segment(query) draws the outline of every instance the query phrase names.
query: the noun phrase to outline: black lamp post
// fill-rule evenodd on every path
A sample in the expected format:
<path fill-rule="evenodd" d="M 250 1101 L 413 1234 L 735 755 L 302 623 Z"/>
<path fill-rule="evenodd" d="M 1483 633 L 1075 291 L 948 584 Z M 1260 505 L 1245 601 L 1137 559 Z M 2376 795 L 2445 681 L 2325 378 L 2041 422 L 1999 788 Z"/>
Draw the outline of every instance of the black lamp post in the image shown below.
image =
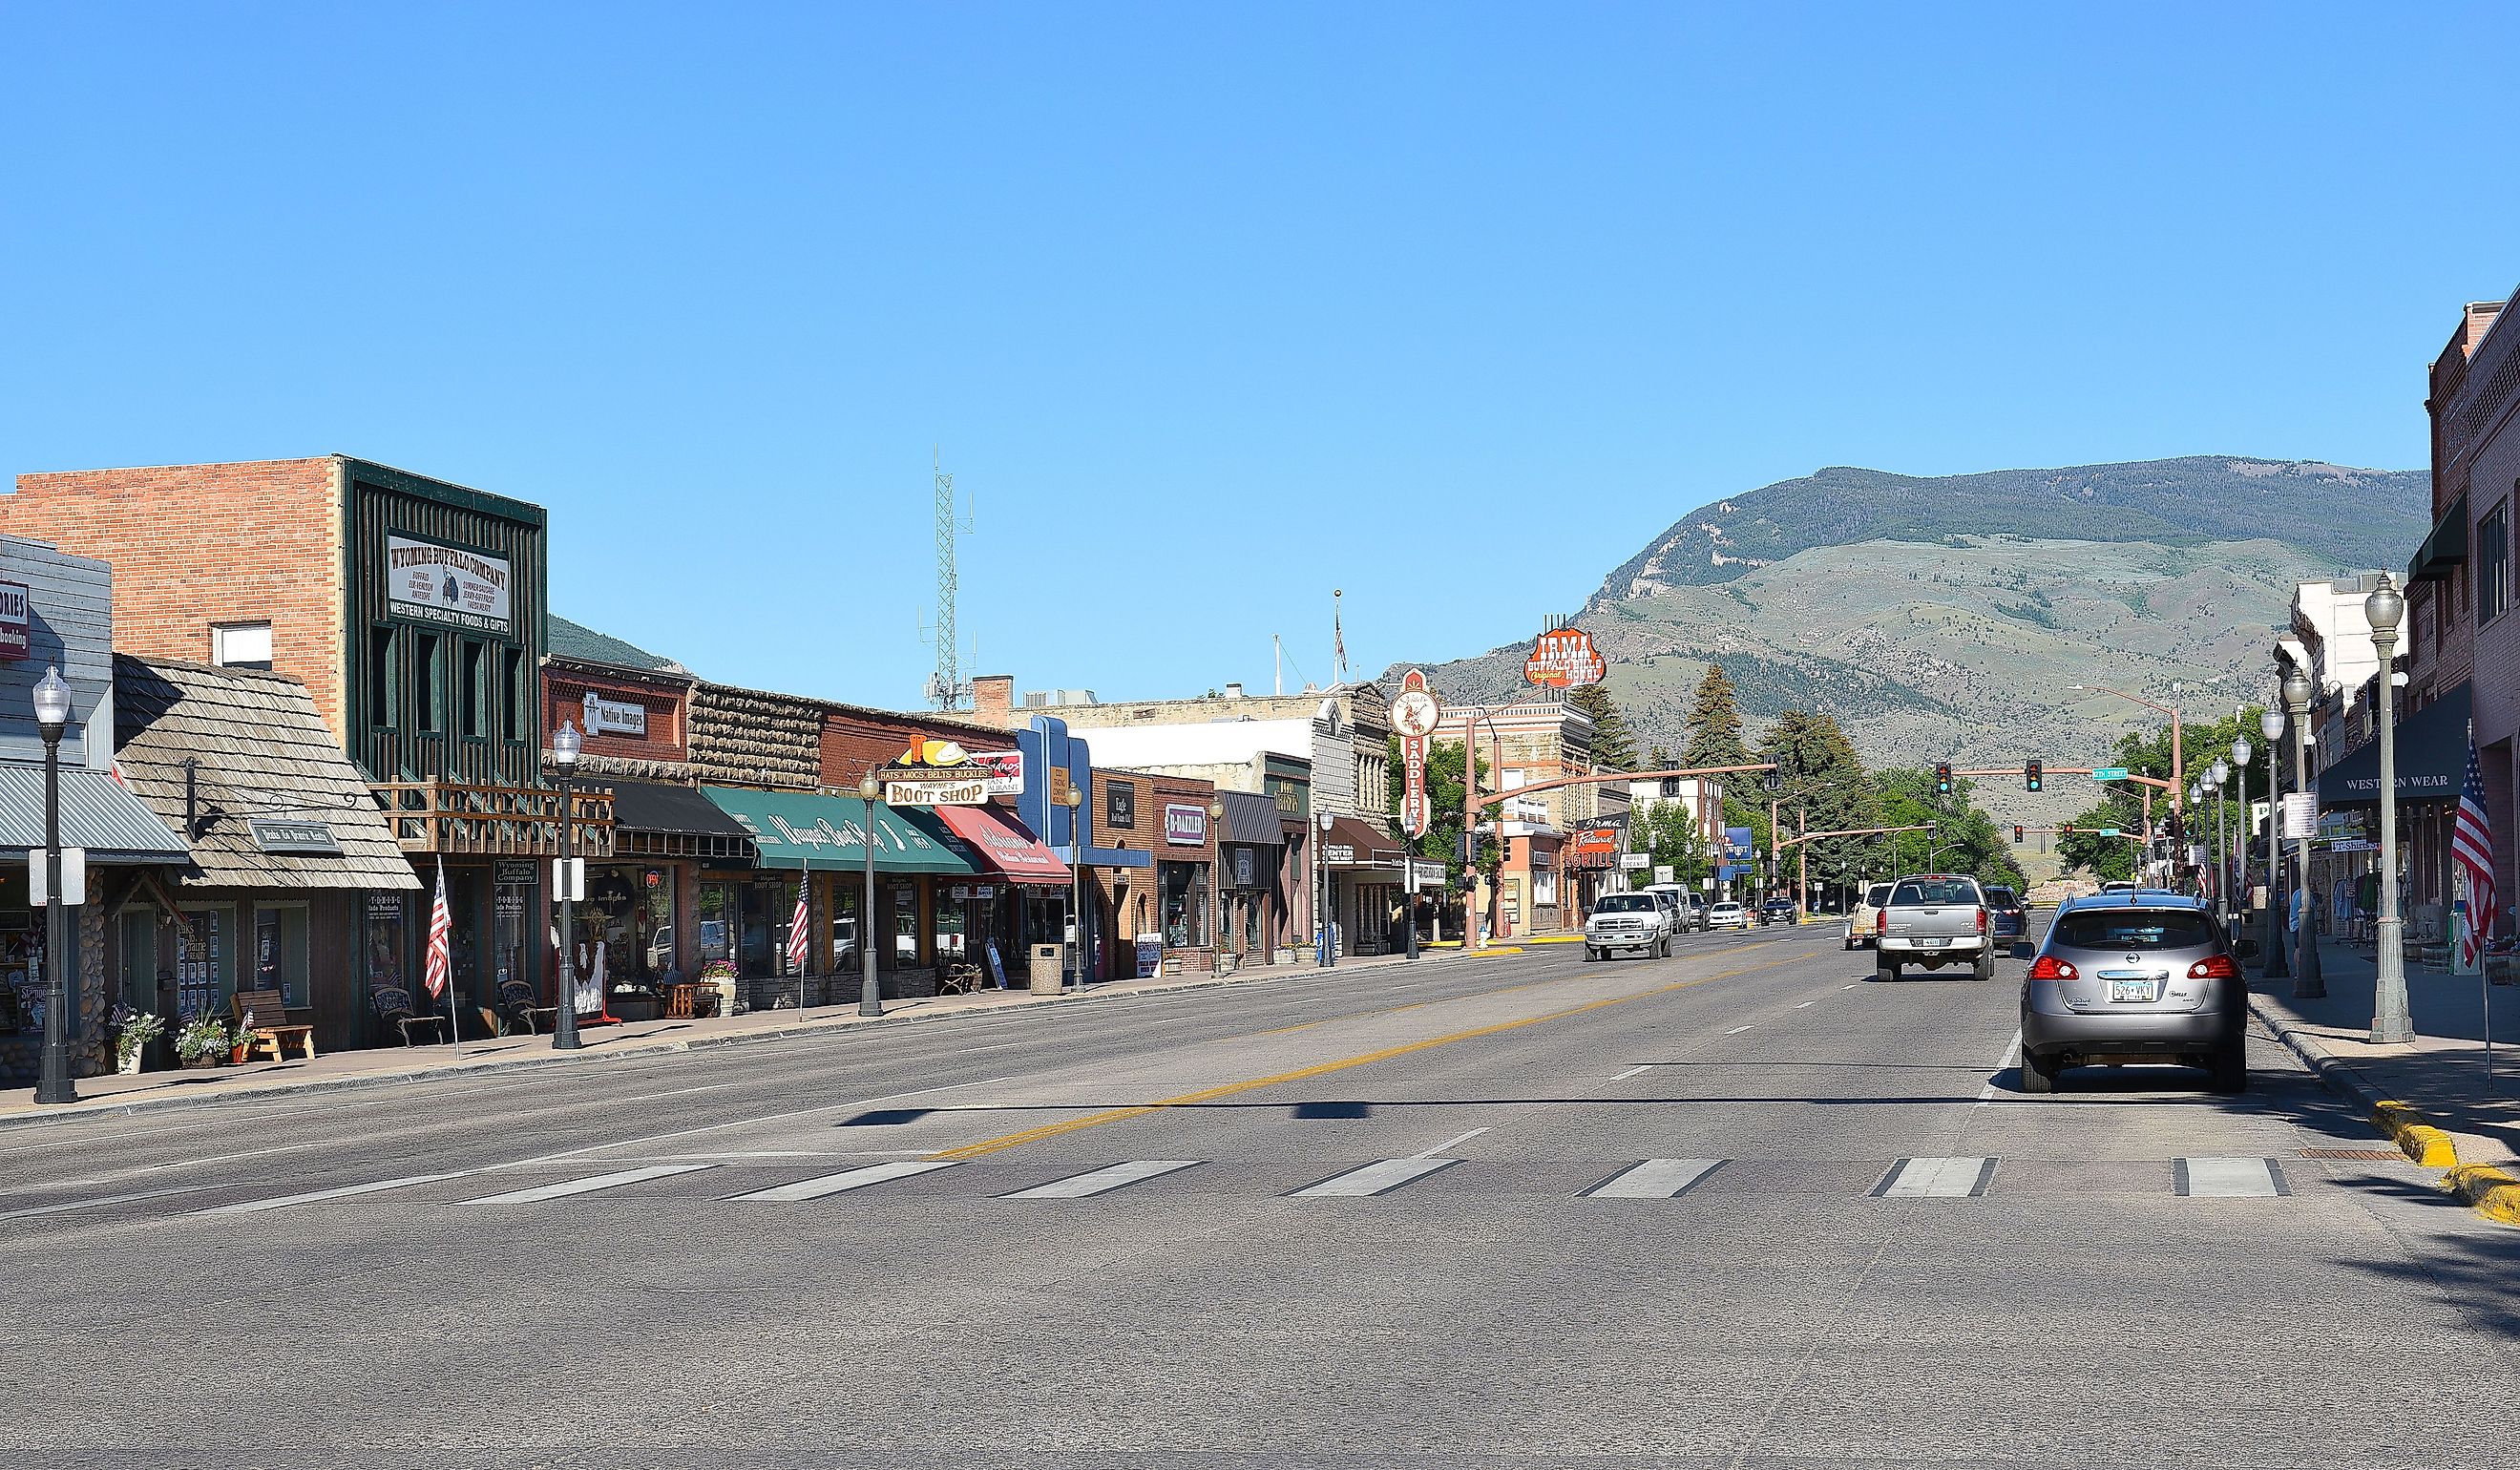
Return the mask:
<path fill-rule="evenodd" d="M 1078 994 L 1084 993 L 1090 953 L 1081 901 L 1081 881 L 1085 845 L 1082 838 L 1081 810 L 1085 797 L 1084 788 L 1072 782 L 1067 789 L 1065 802 L 1070 818 L 1071 889 L 1066 940 L 1069 955 L 1068 967 Z"/>
<path fill-rule="evenodd" d="M 71 711 L 70 691 L 54 667 L 50 667 L 33 690 L 34 711 L 45 751 L 45 795 L 46 932 L 44 961 L 47 996 L 44 1040 L 38 1086 L 34 1099 L 38 1104 L 73 1103 L 78 1097 L 70 1073 L 67 1029 L 69 999 L 67 912 L 64 900 L 58 783 L 60 742 Z"/>
<path fill-rule="evenodd" d="M 883 1014 L 876 954 L 875 817 L 873 809 L 881 792 L 881 783 L 872 769 L 863 774 L 858 787 L 865 807 L 865 829 L 862 834 L 864 857 L 864 888 L 859 939 L 862 964 L 862 988 L 859 1009 L 860 1015 L 878 1017 Z"/>
<path fill-rule="evenodd" d="M 560 997 L 555 1022 L 553 1049 L 579 1049 L 574 955 L 573 902 L 575 889 L 573 773 L 584 741 L 572 723 L 566 720 L 553 737 L 553 760 L 559 771 L 562 805 L 562 828 L 560 881 L 562 952 L 560 969 Z"/>

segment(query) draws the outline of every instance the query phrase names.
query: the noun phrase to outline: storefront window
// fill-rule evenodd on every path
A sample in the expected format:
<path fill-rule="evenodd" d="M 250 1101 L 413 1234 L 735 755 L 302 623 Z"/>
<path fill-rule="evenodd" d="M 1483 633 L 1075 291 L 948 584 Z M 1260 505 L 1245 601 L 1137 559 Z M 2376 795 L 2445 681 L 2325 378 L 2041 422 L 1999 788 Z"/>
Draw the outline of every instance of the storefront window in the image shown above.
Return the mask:
<path fill-rule="evenodd" d="M 842 879 L 832 885 L 829 909 L 831 968 L 835 971 L 854 971 L 863 964 L 858 949 L 859 919 L 864 901 L 861 882 Z"/>
<path fill-rule="evenodd" d="M 308 947 L 309 910 L 305 904 L 257 905 L 254 915 L 253 991 L 280 991 L 285 1005 L 292 1009 L 312 1006 Z"/>
<path fill-rule="evenodd" d="M 492 982 L 494 1002 L 500 989 L 512 980 L 533 981 L 536 977 L 524 960 L 529 937 L 527 917 L 538 886 L 538 868 L 534 863 L 510 861 L 500 863 L 494 869 L 494 917 Z"/>
<path fill-rule="evenodd" d="M 977 960 L 979 948 L 971 936 L 973 901 L 967 886 L 961 898 L 953 897 L 950 890 L 940 888 L 939 900 L 935 907 L 935 937 L 934 949 L 937 964 L 945 964 Z"/>
<path fill-rule="evenodd" d="M 787 961 L 787 942 L 794 908 L 798 878 L 793 876 L 761 877 L 742 887 L 738 964 L 743 978 L 779 977 L 791 972 Z"/>
<path fill-rule="evenodd" d="M 36 953 L 35 914 L 30 909 L 27 870 L 22 867 L 0 871 L 0 1032 L 40 1030 L 40 995 L 33 958 Z"/>
<path fill-rule="evenodd" d="M 734 956 L 733 941 L 736 901 L 736 886 L 722 881 L 701 884 L 698 893 L 697 925 L 698 957 L 703 966 L 714 962 L 731 963 Z"/>
<path fill-rule="evenodd" d="M 389 989 L 411 992 L 404 971 L 405 898 L 400 893 L 369 894 L 365 906 L 364 950 L 369 993 Z"/>
<path fill-rule="evenodd" d="M 1160 914 L 1165 945 L 1169 948 L 1204 948 L 1207 944 L 1208 867 L 1203 864 L 1159 863 Z"/>
<path fill-rule="evenodd" d="M 917 965 L 919 958 L 918 893 L 914 884 L 903 881 L 892 888 L 895 943 L 895 962 L 899 965 Z"/>

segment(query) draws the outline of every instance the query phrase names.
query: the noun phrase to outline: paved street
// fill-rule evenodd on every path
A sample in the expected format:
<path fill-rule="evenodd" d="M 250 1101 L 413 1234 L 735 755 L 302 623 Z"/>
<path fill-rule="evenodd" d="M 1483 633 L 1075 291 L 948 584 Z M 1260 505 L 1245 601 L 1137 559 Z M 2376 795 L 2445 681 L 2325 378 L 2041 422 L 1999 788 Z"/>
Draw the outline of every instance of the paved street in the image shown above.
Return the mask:
<path fill-rule="evenodd" d="M 2501 1403 L 2520 1375 L 2511 1286 L 2520 1241 L 2442 1199 L 2403 1161 L 2333 1156 L 2384 1146 L 2262 1035 L 2246 1098 L 2143 1090 L 2137 1074 L 2075 1073 L 2054 1101 L 2019 1097 L 2005 1063 L 2018 975 L 1882 984 L 1819 929 L 1695 937 L 1675 959 L 1588 965 L 1567 952 L 1324 976 L 742 1048 L 16 1130 L 0 1139 L 16 1443 L 22 1463 L 1170 1465 L 2488 1464 L 2491 1447 L 2445 1430 L 2445 1405 Z"/>

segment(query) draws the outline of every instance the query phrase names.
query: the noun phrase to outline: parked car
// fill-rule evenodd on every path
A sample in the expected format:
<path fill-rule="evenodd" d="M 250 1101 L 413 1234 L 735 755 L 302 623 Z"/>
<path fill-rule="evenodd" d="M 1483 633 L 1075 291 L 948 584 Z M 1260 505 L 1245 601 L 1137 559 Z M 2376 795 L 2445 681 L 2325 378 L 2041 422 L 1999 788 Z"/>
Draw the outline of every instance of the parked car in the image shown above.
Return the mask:
<path fill-rule="evenodd" d="M 1707 925 L 1708 929 L 1748 929 L 1751 925 L 1750 913 L 1741 904 L 1730 901 L 1713 904 L 1708 911 Z"/>
<path fill-rule="evenodd" d="M 1988 907 L 1993 918 L 1993 934 L 1999 942 L 2018 941 L 2026 936 L 2027 914 L 2025 907 L 2015 890 L 2008 886 L 1993 886 L 1984 889 Z"/>
<path fill-rule="evenodd" d="M 1779 922 L 1792 923 L 1796 914 L 1795 904 L 1791 898 L 1774 897 L 1764 902 L 1758 910 L 1761 924 L 1771 924 Z"/>
<path fill-rule="evenodd" d="M 1848 951 L 1871 944 L 1875 937 L 1880 910 L 1887 904 L 1894 885 L 1886 881 L 1868 884 L 1848 920 L 1844 937 L 1844 949 Z"/>
<path fill-rule="evenodd" d="M 2059 909 L 2024 980 L 2021 1002 L 2021 1091 L 2033 1093 L 2053 1092 L 2062 1069 L 2075 1065 L 2177 1062 L 2207 1069 L 2214 1091 L 2245 1091 L 2246 987 L 2227 934 L 2202 899 L 2143 890 L 2072 900 Z"/>
<path fill-rule="evenodd" d="M 1651 958 L 1668 958 L 1672 951 L 1674 920 L 1669 905 L 1653 893 L 1612 893 L 1601 898 L 1584 924 L 1585 960 L 1594 961 L 1621 952 L 1637 953 Z"/>
<path fill-rule="evenodd" d="M 1876 920 L 1874 945 L 1879 977 L 1886 981 L 1898 981 L 1910 964 L 1935 970 L 1957 963 L 1970 964 L 1975 980 L 1993 979 L 1992 920 L 1984 894 L 1974 877 L 1957 874 L 1920 874 L 1899 878 Z"/>
<path fill-rule="evenodd" d="M 1650 886 L 1646 891 L 1661 897 L 1671 906 L 1675 918 L 1676 932 L 1702 931 L 1708 927 L 1706 902 L 1697 894 L 1680 883 Z"/>

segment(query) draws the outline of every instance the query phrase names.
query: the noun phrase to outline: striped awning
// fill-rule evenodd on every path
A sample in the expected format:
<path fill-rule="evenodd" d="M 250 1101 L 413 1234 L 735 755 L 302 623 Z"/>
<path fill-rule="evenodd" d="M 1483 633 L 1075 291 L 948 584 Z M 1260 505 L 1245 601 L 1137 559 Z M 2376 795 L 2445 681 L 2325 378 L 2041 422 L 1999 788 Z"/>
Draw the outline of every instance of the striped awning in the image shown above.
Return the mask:
<path fill-rule="evenodd" d="M 173 831 L 109 773 L 66 766 L 59 773 L 61 838 L 64 847 L 86 849 L 92 864 L 189 863 L 190 849 Z M 45 840 L 45 774 L 41 765 L 0 762 L 0 860 L 22 860 L 26 850 L 43 848 Z"/>

